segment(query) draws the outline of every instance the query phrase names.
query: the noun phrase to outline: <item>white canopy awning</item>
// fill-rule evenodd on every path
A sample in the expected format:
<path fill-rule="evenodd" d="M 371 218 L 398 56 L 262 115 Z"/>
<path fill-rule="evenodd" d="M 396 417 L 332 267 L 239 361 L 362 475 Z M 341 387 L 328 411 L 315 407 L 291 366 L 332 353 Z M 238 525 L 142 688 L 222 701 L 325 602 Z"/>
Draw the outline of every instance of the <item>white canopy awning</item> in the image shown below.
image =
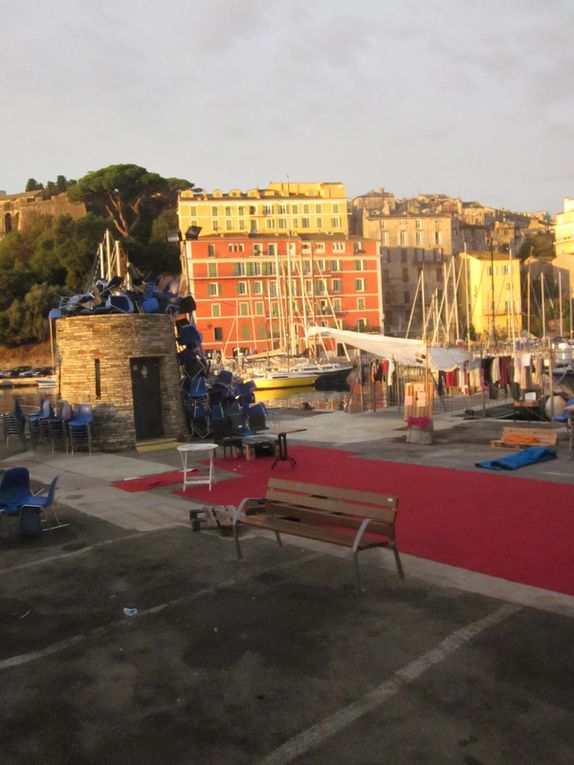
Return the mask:
<path fill-rule="evenodd" d="M 435 370 L 451 370 L 462 365 L 471 358 L 467 350 L 456 348 L 445 348 L 428 345 L 419 340 L 415 340 L 391 337 L 381 334 L 366 333 L 322 327 L 308 327 L 306 333 L 308 338 L 318 335 L 329 338 L 366 351 L 381 358 L 393 359 L 398 363 L 413 366 L 424 366 L 426 353 L 428 347 L 429 361 L 429 368 Z"/>

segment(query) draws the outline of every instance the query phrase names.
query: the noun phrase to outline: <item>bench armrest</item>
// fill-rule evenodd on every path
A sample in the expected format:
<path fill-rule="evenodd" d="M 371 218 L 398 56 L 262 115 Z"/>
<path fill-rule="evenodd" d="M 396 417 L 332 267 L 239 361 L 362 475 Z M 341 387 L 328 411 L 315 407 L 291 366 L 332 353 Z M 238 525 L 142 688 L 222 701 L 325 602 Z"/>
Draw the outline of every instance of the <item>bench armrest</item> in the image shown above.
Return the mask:
<path fill-rule="evenodd" d="M 248 498 L 243 499 L 233 513 L 233 526 L 236 526 L 239 520 L 241 515 L 247 515 L 249 510 L 263 508 L 267 502 L 266 498 Z M 249 505 L 255 505 L 253 507 Z"/>
<path fill-rule="evenodd" d="M 352 550 L 353 553 L 356 553 L 360 545 L 363 536 L 366 529 L 370 522 L 370 519 L 366 518 L 362 522 L 360 526 L 354 539 Z"/>

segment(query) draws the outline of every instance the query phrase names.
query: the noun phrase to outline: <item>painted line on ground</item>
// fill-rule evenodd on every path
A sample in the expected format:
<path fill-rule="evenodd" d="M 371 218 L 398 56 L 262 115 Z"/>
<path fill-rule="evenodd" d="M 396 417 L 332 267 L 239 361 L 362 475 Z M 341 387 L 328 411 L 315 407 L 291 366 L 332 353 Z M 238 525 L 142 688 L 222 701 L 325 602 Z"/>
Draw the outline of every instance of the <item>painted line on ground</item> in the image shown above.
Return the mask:
<path fill-rule="evenodd" d="M 39 650 L 13 656 L 0 661 L 0 671 L 23 665 L 59 652 L 95 637 L 99 637 L 131 620 L 159 613 L 169 608 L 187 602 L 196 600 L 207 595 L 212 595 L 222 589 L 226 589 L 248 581 L 268 571 L 274 571 L 278 569 L 287 569 L 294 566 L 309 562 L 321 556 L 319 552 L 282 563 L 274 563 L 245 576 L 231 578 L 217 585 L 206 587 L 194 593 L 144 609 L 139 609 L 136 617 L 124 617 L 58 642 Z"/>
<path fill-rule="evenodd" d="M 11 573 L 36 567 L 64 559 L 69 558 L 77 557 L 98 548 L 113 544 L 117 542 L 125 541 L 139 537 L 148 532 L 137 532 L 137 533 L 121 536 L 95 543 L 77 550 L 72 551 L 51 556 L 27 563 L 21 564 L 10 568 L 0 569 L 0 574 Z"/>
<path fill-rule="evenodd" d="M 521 606 L 505 604 L 492 613 L 453 632 L 435 647 L 396 672 L 393 676 L 366 695 L 289 740 L 261 760 L 259 765 L 286 765 L 299 757 L 304 756 L 330 738 L 343 730 L 360 718 L 376 709 L 420 677 L 424 672 L 448 658 L 471 640 L 486 630 L 500 623 L 521 610 Z"/>

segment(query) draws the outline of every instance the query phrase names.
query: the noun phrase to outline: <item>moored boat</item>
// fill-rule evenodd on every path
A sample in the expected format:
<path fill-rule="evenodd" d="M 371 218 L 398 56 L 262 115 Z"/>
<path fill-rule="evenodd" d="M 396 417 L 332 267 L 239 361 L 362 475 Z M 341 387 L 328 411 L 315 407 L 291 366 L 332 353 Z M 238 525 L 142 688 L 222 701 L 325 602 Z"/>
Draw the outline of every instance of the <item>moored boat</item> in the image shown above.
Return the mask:
<path fill-rule="evenodd" d="M 309 373 L 305 374 L 293 371 L 270 371 L 264 374 L 256 375 L 251 378 L 253 381 L 257 390 L 266 390 L 297 387 L 312 387 L 319 376 L 315 373 Z"/>

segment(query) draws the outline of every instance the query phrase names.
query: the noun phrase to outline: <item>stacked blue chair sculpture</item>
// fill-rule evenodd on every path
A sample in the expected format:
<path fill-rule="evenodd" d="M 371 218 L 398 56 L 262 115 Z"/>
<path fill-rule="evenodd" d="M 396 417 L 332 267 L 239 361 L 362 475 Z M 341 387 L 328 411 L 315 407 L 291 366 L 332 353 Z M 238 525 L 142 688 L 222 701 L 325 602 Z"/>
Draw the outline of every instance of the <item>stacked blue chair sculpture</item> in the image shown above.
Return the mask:
<path fill-rule="evenodd" d="M 62 527 L 69 524 L 62 524 L 53 506 L 58 475 L 53 480 L 45 496 L 34 494 L 31 488 L 29 470 L 24 467 L 17 467 L 6 470 L 0 483 L 0 517 L 18 516 L 20 532 L 24 535 L 31 536 L 39 536 L 42 530 L 42 521 L 47 519 L 47 512 L 49 508 L 56 522 L 46 527 L 50 529 Z"/>

